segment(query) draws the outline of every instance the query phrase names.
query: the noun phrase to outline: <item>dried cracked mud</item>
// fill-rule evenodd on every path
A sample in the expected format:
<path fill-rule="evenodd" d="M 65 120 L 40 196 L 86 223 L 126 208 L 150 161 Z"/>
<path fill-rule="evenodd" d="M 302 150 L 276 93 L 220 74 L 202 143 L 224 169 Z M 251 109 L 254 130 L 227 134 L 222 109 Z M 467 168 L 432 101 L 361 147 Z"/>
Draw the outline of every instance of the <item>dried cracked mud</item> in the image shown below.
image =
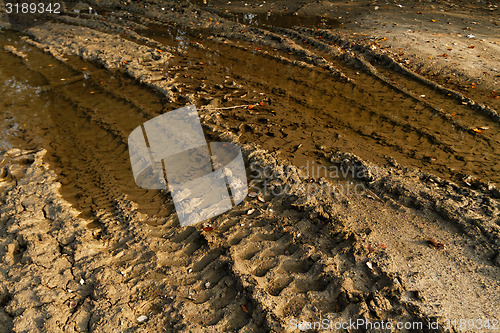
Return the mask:
<path fill-rule="evenodd" d="M 298 332 L 298 323 L 328 321 L 332 332 L 491 332 L 500 328 L 500 201 L 499 183 L 500 126 L 498 90 L 499 70 L 498 6 L 493 2 L 439 1 L 428 2 L 242 1 L 96 1 L 68 3 L 61 14 L 20 22 L 4 14 L 0 36 L 1 117 L 0 146 L 0 332 Z M 248 170 L 250 196 L 230 211 L 198 225 L 180 228 L 169 191 L 139 189 L 133 181 L 126 140 L 132 130 L 151 118 L 189 104 L 196 104 L 208 141 L 231 141 L 241 145 Z M 342 325 L 357 320 L 391 323 L 393 328 Z"/>

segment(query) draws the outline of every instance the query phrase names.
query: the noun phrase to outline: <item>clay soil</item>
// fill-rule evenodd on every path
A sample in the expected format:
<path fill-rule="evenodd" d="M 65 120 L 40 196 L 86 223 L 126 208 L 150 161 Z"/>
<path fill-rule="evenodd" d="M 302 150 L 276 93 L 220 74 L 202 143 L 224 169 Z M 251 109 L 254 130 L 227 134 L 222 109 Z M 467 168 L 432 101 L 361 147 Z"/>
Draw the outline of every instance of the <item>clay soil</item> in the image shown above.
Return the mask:
<path fill-rule="evenodd" d="M 253 1 L 113 1 L 65 2 L 61 13 L 27 17 L 7 15 L 2 4 L 0 42 L 0 332 L 292 332 L 301 330 L 351 332 L 496 332 L 500 327 L 500 131 L 500 28 L 499 4 L 494 1 Z M 196 225 L 180 227 L 169 191 L 138 189 L 133 180 L 126 139 L 132 130 L 151 118 L 190 104 L 196 105 L 208 141 L 230 141 L 242 146 L 249 182 L 249 197 L 231 211 Z"/>

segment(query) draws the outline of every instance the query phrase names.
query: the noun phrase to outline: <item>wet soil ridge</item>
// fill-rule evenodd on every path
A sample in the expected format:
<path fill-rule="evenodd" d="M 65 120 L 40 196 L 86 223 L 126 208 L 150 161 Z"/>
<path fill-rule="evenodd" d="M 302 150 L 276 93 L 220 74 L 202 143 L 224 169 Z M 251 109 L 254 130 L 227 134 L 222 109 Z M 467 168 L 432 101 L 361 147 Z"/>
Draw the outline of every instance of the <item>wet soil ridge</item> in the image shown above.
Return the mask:
<path fill-rule="evenodd" d="M 487 105 L 477 103 L 460 92 L 444 87 L 438 83 L 428 79 L 423 76 L 416 73 L 395 60 L 390 54 L 384 53 L 376 48 L 374 49 L 362 44 L 350 41 L 337 34 L 334 34 L 329 31 L 321 30 L 321 31 L 305 28 L 301 28 L 297 30 L 331 41 L 342 48 L 358 52 L 362 62 L 365 57 L 369 59 L 372 65 L 377 66 L 383 65 L 390 69 L 394 70 L 403 74 L 409 78 L 421 83 L 445 95 L 453 98 L 475 110 L 477 110 L 497 121 L 500 121 L 500 117 L 497 110 Z M 375 76 L 376 69 L 367 65 L 365 60 L 364 65 L 369 71 L 373 71 Z M 408 93 L 403 85 L 395 84 L 398 89 Z M 384 81 L 389 84 L 394 82 L 384 77 Z M 317 44 L 324 44 L 321 40 Z"/>
<path fill-rule="evenodd" d="M 478 103 L 459 92 L 445 87 L 416 73 L 398 62 L 390 55 L 372 46 L 366 45 L 337 33 L 332 33 L 332 31 L 318 28 L 314 29 L 303 27 L 298 27 L 294 30 L 271 25 L 267 27 L 250 27 L 241 23 L 229 22 L 222 16 L 218 16 L 218 12 L 212 10 L 208 12 L 201 8 L 188 3 L 173 5 L 178 10 L 164 11 L 165 7 L 157 7 L 158 11 L 146 10 L 132 6 L 121 6 L 120 8 L 144 14 L 156 19 L 161 23 L 165 18 L 189 28 L 204 29 L 211 29 L 231 38 L 247 40 L 261 44 L 280 48 L 284 51 L 296 53 L 318 66 L 330 68 L 333 73 L 339 73 L 339 69 L 324 64 L 325 60 L 311 52 L 298 43 L 294 43 L 278 32 L 285 32 L 299 39 L 308 39 L 307 35 L 312 35 L 323 40 L 312 42 L 326 46 L 325 41 L 329 41 L 339 48 L 333 54 L 340 56 L 342 60 L 361 63 L 361 67 L 366 67 L 366 63 L 363 63 L 363 59 L 366 55 L 371 61 L 375 61 L 379 65 L 383 65 L 402 73 L 418 82 L 422 83 L 439 92 L 489 116 L 497 121 L 500 119 L 497 111 L 490 106 Z M 174 14 L 179 11 L 183 13 L 189 11 L 193 13 L 195 17 L 187 17 Z M 397 85 L 398 89 L 405 91 L 402 86 Z M 347 79 L 354 79 L 348 75 Z M 349 52 L 355 52 L 352 56 Z M 342 72 L 341 76 L 346 77 Z"/>
<path fill-rule="evenodd" d="M 138 79 L 142 83 L 149 85 L 156 81 L 155 88 L 168 95 L 168 89 L 162 87 L 167 82 L 157 82 L 164 78 L 158 67 L 168 61 L 171 56 L 168 52 L 136 44 L 123 39 L 91 29 L 83 28 L 77 28 L 67 25 L 58 25 L 56 28 L 59 35 L 52 33 L 51 29 L 37 31 L 43 35 L 37 35 L 35 39 L 42 40 L 47 44 L 53 47 L 60 45 L 64 47 L 61 51 L 72 50 L 71 54 L 81 57 L 86 60 L 102 63 L 108 69 L 119 69 L 131 76 Z M 68 44 L 66 39 L 68 35 L 76 36 L 81 36 L 86 42 L 85 44 L 74 40 Z M 136 53 L 130 53 L 135 48 L 139 48 L 138 53 L 142 54 L 142 58 L 136 59 Z M 110 38 L 115 39 L 114 48 L 107 48 Z M 157 71 L 157 75 L 152 74 Z"/>

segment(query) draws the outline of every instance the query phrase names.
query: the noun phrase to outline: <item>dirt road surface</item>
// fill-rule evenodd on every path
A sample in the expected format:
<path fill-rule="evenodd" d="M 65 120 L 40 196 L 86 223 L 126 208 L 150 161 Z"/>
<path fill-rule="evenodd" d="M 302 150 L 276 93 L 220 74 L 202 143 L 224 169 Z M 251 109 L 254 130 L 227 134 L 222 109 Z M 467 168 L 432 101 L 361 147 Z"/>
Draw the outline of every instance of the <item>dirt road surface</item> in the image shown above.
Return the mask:
<path fill-rule="evenodd" d="M 1 95 L 0 166 L 0 332 L 291 332 L 324 328 L 340 332 L 496 332 L 500 326 L 500 172 L 500 91 L 499 3 L 494 1 L 185 1 L 140 1 L 65 2 L 60 14 L 46 14 L 35 18 L 7 15 L 4 3 L 1 8 L 0 57 Z M 133 181 L 126 139 L 132 130 L 155 116 L 195 103 L 208 141 L 231 141 L 242 146 L 250 189 L 249 197 L 235 209 L 197 225 L 181 228 L 168 191 L 139 189 Z"/>

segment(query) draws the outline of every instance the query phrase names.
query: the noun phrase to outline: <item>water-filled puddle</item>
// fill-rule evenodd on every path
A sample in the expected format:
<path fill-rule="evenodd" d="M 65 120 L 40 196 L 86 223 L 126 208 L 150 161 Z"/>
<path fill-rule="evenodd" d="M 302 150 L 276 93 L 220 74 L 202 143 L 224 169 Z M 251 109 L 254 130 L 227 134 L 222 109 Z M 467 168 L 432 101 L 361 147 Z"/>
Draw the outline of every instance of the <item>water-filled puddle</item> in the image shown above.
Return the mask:
<path fill-rule="evenodd" d="M 497 161 L 500 155 L 498 124 L 458 102 L 441 95 L 429 89 L 425 89 L 426 99 L 437 106 L 461 115 L 450 119 L 444 118 L 426 104 L 394 89 L 372 76 L 333 59 L 335 65 L 348 75 L 356 79 L 354 83 L 343 83 L 321 69 L 310 69 L 284 63 L 257 53 L 254 44 L 238 41 L 239 48 L 226 44 L 214 42 L 202 33 L 177 26 L 173 27 L 152 26 L 151 31 L 140 31 L 145 35 L 162 43 L 183 48 L 187 52 L 185 56 L 176 57 L 170 65 L 184 66 L 179 81 L 185 93 L 194 93 L 206 100 L 224 100 L 227 94 L 236 95 L 222 106 L 244 104 L 254 100 L 259 101 L 259 93 L 272 101 L 253 111 L 241 109 L 222 111 L 228 124 L 236 129 L 244 142 L 256 142 L 266 149 L 284 154 L 295 164 L 301 166 L 315 157 L 316 145 L 352 152 L 366 160 L 386 164 L 386 156 L 391 156 L 401 164 L 417 167 L 425 171 L 459 181 L 466 175 L 472 175 L 487 181 L 499 182 Z M 482 133 L 464 130 L 458 124 L 466 125 L 472 128 L 483 126 L 490 128 Z M 418 91 L 425 88 L 409 81 L 411 89 Z M 197 88 L 202 81 L 205 87 L 197 94 Z M 204 48 L 195 47 L 200 42 Z M 242 122 L 248 124 L 241 129 Z M 405 78 L 397 78 L 401 83 Z M 231 88 L 232 81 L 237 83 Z"/>
<path fill-rule="evenodd" d="M 64 64 L 21 41 L 18 35 L 10 32 L 0 33 L 0 79 L 1 99 L 0 148 L 4 150 L 13 147 L 24 149 L 46 148 L 46 160 L 53 168 L 63 186 L 61 191 L 65 198 L 76 205 L 85 217 L 92 218 L 105 212 L 114 211 L 117 198 L 125 196 L 139 204 L 139 209 L 151 216 L 167 216 L 173 208 L 165 192 L 143 190 L 135 185 L 132 175 L 128 153 L 127 137 L 133 128 L 163 112 L 165 97 L 118 73 L 113 73 L 93 64 L 71 57 Z M 28 56 L 22 59 L 4 50 L 4 45 L 12 45 Z"/>
<path fill-rule="evenodd" d="M 254 13 L 231 14 L 219 13 L 217 14 L 234 22 L 252 26 L 265 27 L 277 27 L 290 28 L 296 26 L 314 28 L 319 28 L 328 29 L 335 28 L 340 26 L 340 22 L 337 20 L 325 17 L 313 16 L 303 16 L 291 14 Z"/>

